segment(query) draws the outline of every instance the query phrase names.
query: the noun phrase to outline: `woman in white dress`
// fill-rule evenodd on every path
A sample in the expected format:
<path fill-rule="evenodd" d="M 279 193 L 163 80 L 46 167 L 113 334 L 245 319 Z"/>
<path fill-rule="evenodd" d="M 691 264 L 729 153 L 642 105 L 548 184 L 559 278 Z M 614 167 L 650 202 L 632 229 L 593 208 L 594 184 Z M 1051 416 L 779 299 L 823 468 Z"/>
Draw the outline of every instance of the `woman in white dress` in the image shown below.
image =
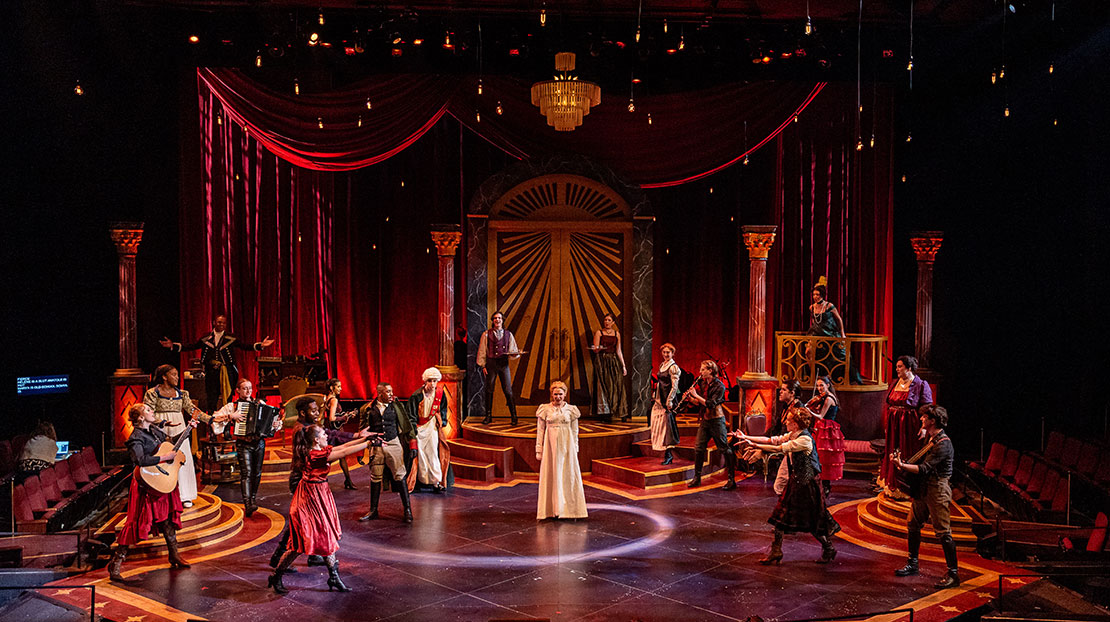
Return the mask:
<path fill-rule="evenodd" d="M 227 420 L 228 416 L 213 417 L 196 409 L 187 391 L 179 388 L 179 371 L 171 365 L 162 365 L 157 368 L 153 378 L 155 385 L 144 393 L 144 403 L 154 410 L 157 420 L 166 422 L 162 429 L 171 439 L 182 433 L 188 433 L 188 422 L 195 418 L 204 423 Z M 179 472 L 178 489 L 184 508 L 190 508 L 198 495 L 198 489 L 191 445 L 191 440 L 186 440 L 179 450 L 184 453 L 186 460 Z"/>
<path fill-rule="evenodd" d="M 578 420 L 582 416 L 578 408 L 566 402 L 567 386 L 560 380 L 551 383 L 551 402 L 538 407 L 536 412 L 537 420 L 536 455 L 540 468 L 537 520 L 549 518 L 587 518 L 587 511 L 581 472 L 578 460 Z"/>

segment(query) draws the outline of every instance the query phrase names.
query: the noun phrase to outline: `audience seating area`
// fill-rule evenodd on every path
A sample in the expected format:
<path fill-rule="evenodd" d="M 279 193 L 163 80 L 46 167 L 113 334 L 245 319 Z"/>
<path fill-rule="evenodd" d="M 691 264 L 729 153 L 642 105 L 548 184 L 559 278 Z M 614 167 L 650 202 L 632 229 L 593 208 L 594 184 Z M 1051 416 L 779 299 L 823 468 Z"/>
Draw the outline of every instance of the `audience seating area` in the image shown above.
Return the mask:
<path fill-rule="evenodd" d="M 67 530 L 99 506 L 113 486 L 125 474 L 122 467 L 102 468 L 92 447 L 86 447 L 50 467 L 20 480 L 15 474 L 15 458 L 28 438 L 17 437 L 10 441 L 0 441 L 0 473 L 2 473 L 6 516 L 9 520 L 14 515 L 15 531 L 29 533 L 48 533 Z M 8 522 L 3 528 L 11 528 Z"/>
<path fill-rule="evenodd" d="M 1097 444 L 1054 431 L 1049 434 L 1044 452 L 1026 452 L 997 443 L 993 443 L 986 461 L 968 463 L 968 474 L 983 490 L 986 495 L 1000 504 L 1015 517 L 1043 522 L 1063 523 L 1071 500 L 1072 523 L 1083 516 L 1091 517 L 1110 508 L 1110 450 Z"/>

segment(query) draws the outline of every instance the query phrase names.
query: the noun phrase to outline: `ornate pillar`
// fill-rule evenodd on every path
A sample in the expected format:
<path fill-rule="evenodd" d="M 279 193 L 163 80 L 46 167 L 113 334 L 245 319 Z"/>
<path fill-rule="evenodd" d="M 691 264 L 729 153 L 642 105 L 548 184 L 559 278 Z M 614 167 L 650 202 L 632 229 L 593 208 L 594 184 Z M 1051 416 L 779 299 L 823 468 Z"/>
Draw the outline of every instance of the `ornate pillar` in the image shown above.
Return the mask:
<path fill-rule="evenodd" d="M 747 370 L 741 377 L 745 380 L 775 380 L 766 370 L 766 275 L 768 254 L 774 242 L 777 225 L 746 225 L 742 227 L 744 242 L 748 250 L 750 263 L 748 329 Z"/>
<path fill-rule="evenodd" d="M 933 333 L 932 322 L 933 270 L 936 255 L 940 248 L 943 240 L 943 232 L 938 231 L 911 232 L 910 240 L 917 260 L 917 273 L 915 339 L 915 355 L 921 368 L 930 368 L 931 350 Z"/>
<path fill-rule="evenodd" d="M 439 353 L 437 367 L 443 375 L 442 382 L 449 396 L 447 438 L 454 438 L 460 435 L 460 416 L 462 401 L 461 391 L 466 370 L 458 368 L 454 363 L 455 301 L 454 291 L 455 287 L 454 265 L 455 255 L 462 236 L 460 225 L 432 225 L 431 237 L 437 249 L 438 261 L 438 307 Z"/>
<path fill-rule="evenodd" d="M 743 225 L 742 229 L 744 243 L 748 250 L 749 260 L 749 301 L 748 316 L 747 371 L 738 379 L 743 391 L 740 407 L 741 425 L 746 432 L 758 434 L 762 431 L 748 430 L 744 422 L 744 415 L 761 413 L 765 414 L 773 412 L 777 382 L 766 370 L 766 278 L 768 254 L 774 243 L 777 227 L 773 225 Z"/>
<path fill-rule="evenodd" d="M 119 289 L 119 365 L 114 375 L 118 376 L 134 374 L 142 371 L 138 368 L 136 335 L 137 321 L 136 290 L 136 256 L 143 232 L 143 223 L 115 223 L 111 226 L 110 234 L 116 246 L 118 255 Z"/>
<path fill-rule="evenodd" d="M 131 431 L 131 426 L 126 416 L 126 410 L 131 404 L 142 401 L 148 377 L 138 365 L 137 342 L 136 256 L 143 235 L 143 223 L 112 223 L 109 232 L 118 252 L 119 336 L 119 366 L 109 380 L 112 394 L 111 431 L 110 448 L 122 448 Z"/>

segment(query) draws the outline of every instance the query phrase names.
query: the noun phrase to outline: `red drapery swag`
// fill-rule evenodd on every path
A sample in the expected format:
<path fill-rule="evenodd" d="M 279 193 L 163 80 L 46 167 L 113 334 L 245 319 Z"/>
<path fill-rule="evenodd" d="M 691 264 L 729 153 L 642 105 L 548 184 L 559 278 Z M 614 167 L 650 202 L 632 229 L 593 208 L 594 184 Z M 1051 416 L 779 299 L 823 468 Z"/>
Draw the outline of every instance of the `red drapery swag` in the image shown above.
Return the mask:
<path fill-rule="evenodd" d="M 203 188 L 200 205 L 181 212 L 184 339 L 207 331 L 214 312 L 227 313 L 234 332 L 251 341 L 269 335 L 279 341 L 266 355 L 328 353 L 329 369 L 343 379 L 348 396 L 370 396 L 378 379 L 391 380 L 399 394 L 416 388 L 421 370 L 437 361 L 436 256 L 428 250 L 428 223 L 458 221 L 458 207 L 396 197 L 396 180 L 345 173 L 392 159 L 390 172 L 410 178 L 410 186 L 436 185 L 445 172 L 426 162 L 396 157 L 430 131 L 436 135 L 430 153 L 461 151 L 461 137 L 433 131 L 445 113 L 515 159 L 555 150 L 587 154 L 646 187 L 658 217 L 657 245 L 707 249 L 706 230 L 739 259 L 721 271 L 721 253 L 684 253 L 656 261 L 655 341 L 674 341 L 693 358 L 706 346 L 723 358 L 732 352 L 733 374 L 742 373 L 744 359 L 747 255 L 735 229 L 742 222 L 776 222 L 780 227 L 770 266 L 769 316 L 774 330 L 805 330 L 808 289 L 821 274 L 829 277 L 830 298 L 841 308 L 849 332 L 891 333 L 891 152 L 888 139 L 870 151 L 856 152 L 852 93 L 836 85 L 765 84 L 721 87 L 697 93 L 643 99 L 632 114 L 623 105 L 597 107 L 575 133 L 554 133 L 527 99 L 527 85 L 507 78 L 484 77 L 482 99 L 467 77 L 389 76 L 329 94 L 279 95 L 230 70 L 198 69 L 201 160 L 196 176 Z M 710 228 L 688 226 L 690 195 L 704 195 L 704 182 L 731 186 L 738 217 L 733 228 L 719 226 L 711 206 L 695 218 Z M 705 278 L 718 281 L 720 304 L 704 305 Z M 890 134 L 890 101 L 881 99 L 876 122 Z M 241 365 L 247 377 L 256 377 L 255 357 L 244 356 Z M 384 226 L 380 216 L 391 212 L 405 215 Z M 751 152 L 754 166 L 730 167 Z M 704 326 L 720 326 L 720 332 L 706 333 Z M 675 213 L 684 222 L 667 225 Z M 700 322 L 689 320 L 694 305 Z M 712 174 L 701 184 L 688 183 Z"/>

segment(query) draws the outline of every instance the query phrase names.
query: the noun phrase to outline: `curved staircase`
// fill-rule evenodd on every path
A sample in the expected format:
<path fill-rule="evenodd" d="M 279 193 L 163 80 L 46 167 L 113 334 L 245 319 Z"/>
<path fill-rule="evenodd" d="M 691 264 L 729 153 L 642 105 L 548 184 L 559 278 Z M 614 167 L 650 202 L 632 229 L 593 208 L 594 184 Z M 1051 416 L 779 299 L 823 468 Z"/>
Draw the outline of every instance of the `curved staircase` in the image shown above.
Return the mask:
<path fill-rule="evenodd" d="M 891 499 L 883 492 L 876 497 L 857 504 L 857 513 L 859 524 L 864 530 L 872 533 L 893 536 L 904 540 L 908 533 L 907 523 L 910 507 L 910 501 Z M 950 506 L 952 535 L 959 549 L 974 550 L 978 539 L 972 528 L 978 524 L 986 524 L 986 520 L 973 508 L 952 502 Z M 930 526 L 925 526 L 922 530 L 922 541 L 933 544 L 940 544 Z"/>
<path fill-rule="evenodd" d="M 241 505 L 224 503 L 218 496 L 202 492 L 194 502 L 194 506 L 185 510 L 182 515 L 182 527 L 177 533 L 179 548 L 183 552 L 196 550 L 213 546 L 237 535 L 243 528 L 243 510 Z M 151 558 L 166 556 L 166 546 L 161 534 L 132 546 L 129 559 Z M 122 529 L 126 516 L 124 512 L 114 516 L 95 533 L 104 541 L 114 541 L 118 532 Z"/>

